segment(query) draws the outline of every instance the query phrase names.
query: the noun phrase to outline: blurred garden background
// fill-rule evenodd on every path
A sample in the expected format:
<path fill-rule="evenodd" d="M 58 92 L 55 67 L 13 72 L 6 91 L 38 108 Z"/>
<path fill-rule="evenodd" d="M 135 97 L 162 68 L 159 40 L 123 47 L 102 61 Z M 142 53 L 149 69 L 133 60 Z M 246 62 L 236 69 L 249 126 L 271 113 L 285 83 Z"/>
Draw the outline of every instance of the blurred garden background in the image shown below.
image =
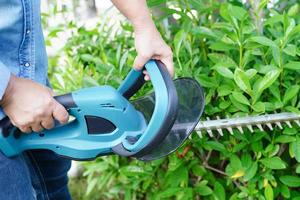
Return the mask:
<path fill-rule="evenodd" d="M 206 97 L 206 106 L 203 121 L 208 117 L 212 119 L 271 113 L 284 111 L 298 113 L 300 108 L 300 97 L 299 93 L 300 83 L 300 0 L 147 0 L 155 21 L 164 38 L 173 49 L 176 77 L 191 76 L 198 80 L 205 89 Z M 179 151 L 166 158 L 146 163 L 133 159 L 116 156 L 99 157 L 94 161 L 81 163 L 82 173 L 70 179 L 70 189 L 75 200 L 124 199 L 128 200 L 141 199 L 204 199 L 213 200 L 258 199 L 262 200 L 281 199 L 300 200 L 300 128 L 293 124 L 292 128 L 284 126 L 283 130 L 276 128 L 272 131 L 262 131 L 255 129 L 254 133 L 244 129 L 244 135 L 235 130 L 233 135 L 226 132 L 223 137 L 217 134 L 212 138 L 205 134 L 201 137 L 195 132 Z M 106 84 L 117 87 L 131 68 L 135 55 L 133 30 L 128 21 L 114 8 L 109 0 L 44 0 L 42 4 L 42 16 L 49 59 L 49 76 L 53 87 L 57 93 L 66 93 L 80 88 Z"/>

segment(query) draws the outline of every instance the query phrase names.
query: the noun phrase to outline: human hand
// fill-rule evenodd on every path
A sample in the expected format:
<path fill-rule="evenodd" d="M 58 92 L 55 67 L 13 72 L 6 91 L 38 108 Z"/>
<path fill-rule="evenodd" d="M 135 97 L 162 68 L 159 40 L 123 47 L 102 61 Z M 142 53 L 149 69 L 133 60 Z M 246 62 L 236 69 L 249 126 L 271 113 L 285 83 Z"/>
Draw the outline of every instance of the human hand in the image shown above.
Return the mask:
<path fill-rule="evenodd" d="M 120 0 L 111 0 L 114 4 L 132 23 L 134 27 L 135 35 L 135 44 L 136 50 L 138 54 L 134 62 L 134 68 L 138 70 L 142 69 L 148 60 L 153 59 L 159 60 L 165 64 L 171 76 L 173 76 L 174 72 L 172 51 L 170 47 L 165 43 L 160 34 L 156 28 L 154 23 L 152 20 L 151 14 L 147 6 L 146 0 L 131 0 L 129 4 L 128 1 Z M 145 80 L 149 80 L 150 78 L 146 71 L 142 71 L 145 75 Z"/>
<path fill-rule="evenodd" d="M 54 93 L 50 89 L 45 86 L 39 84 L 27 79 L 21 78 L 11 75 L 11 77 L 8 86 L 0 103 L 1 106 L 6 114 L 10 119 L 14 126 L 18 127 L 22 132 L 29 133 L 33 131 L 37 132 L 41 132 L 44 128 L 49 129 L 54 128 L 54 119 L 58 120 L 59 122 L 63 124 L 67 122 L 69 117 L 68 113 L 65 108 L 56 101 L 53 97 Z"/>
<path fill-rule="evenodd" d="M 134 62 L 134 68 L 139 70 L 142 69 L 148 60 L 153 59 L 159 60 L 166 65 L 166 67 L 172 77 L 174 74 L 173 60 L 173 56 L 171 48 L 167 45 L 156 28 L 153 23 L 149 23 L 151 24 L 145 24 L 145 26 L 136 26 L 135 29 L 135 45 L 137 53 L 138 54 Z M 150 78 L 146 70 L 142 71 L 145 75 L 145 80 L 150 80 Z"/>

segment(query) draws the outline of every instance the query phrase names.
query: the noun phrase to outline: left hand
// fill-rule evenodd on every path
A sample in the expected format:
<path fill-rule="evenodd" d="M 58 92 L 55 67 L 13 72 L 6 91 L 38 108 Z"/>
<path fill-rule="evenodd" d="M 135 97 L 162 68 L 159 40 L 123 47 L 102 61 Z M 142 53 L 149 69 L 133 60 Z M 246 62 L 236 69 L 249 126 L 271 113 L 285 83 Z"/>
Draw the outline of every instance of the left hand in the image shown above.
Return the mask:
<path fill-rule="evenodd" d="M 147 27 L 141 27 L 135 28 L 135 45 L 137 53 L 138 54 L 134 62 L 134 68 L 138 70 L 141 70 L 149 59 L 154 59 L 159 60 L 165 64 L 167 69 L 172 77 L 173 77 L 174 73 L 173 60 L 173 54 L 171 49 L 165 42 L 156 28 L 154 24 Z M 145 80 L 147 81 L 151 79 L 145 69 L 143 72 L 145 75 Z"/>

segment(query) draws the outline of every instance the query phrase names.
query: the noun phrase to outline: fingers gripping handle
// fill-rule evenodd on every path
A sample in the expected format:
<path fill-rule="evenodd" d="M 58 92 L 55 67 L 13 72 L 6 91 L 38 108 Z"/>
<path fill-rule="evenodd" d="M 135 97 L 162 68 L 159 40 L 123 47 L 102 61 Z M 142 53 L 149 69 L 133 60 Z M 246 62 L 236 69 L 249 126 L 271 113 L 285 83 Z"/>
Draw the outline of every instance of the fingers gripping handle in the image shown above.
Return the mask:
<path fill-rule="evenodd" d="M 69 94 L 59 95 L 61 96 L 56 96 L 53 98 L 57 101 L 67 109 L 77 107 L 77 106 L 74 101 L 72 95 L 72 93 L 67 93 Z M 7 116 L 1 120 L 0 121 L 0 133 L 2 133 L 4 137 L 8 137 L 13 127 L 14 127 L 9 118 Z M 16 132 L 20 132 L 19 130 Z"/>

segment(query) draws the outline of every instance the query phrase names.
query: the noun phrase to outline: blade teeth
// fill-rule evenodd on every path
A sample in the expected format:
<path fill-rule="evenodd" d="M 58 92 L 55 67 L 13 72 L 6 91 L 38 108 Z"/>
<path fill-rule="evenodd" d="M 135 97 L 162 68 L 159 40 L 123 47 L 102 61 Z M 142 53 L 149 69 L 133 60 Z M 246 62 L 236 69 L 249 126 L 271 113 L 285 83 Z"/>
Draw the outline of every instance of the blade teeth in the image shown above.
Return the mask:
<path fill-rule="evenodd" d="M 251 125 L 247 125 L 247 127 L 250 131 L 252 134 L 254 132 L 252 126 Z"/>
<path fill-rule="evenodd" d="M 227 127 L 226 129 L 228 130 L 231 135 L 233 135 L 233 131 L 231 127 Z"/>
<path fill-rule="evenodd" d="M 272 131 L 273 131 L 273 128 L 271 123 L 268 123 L 266 124 L 268 128 Z"/>
<path fill-rule="evenodd" d="M 203 137 L 201 131 L 199 130 L 200 131 L 196 131 L 196 132 L 200 139 L 201 138 L 202 140 Z"/>
<path fill-rule="evenodd" d="M 223 133 L 222 129 L 218 128 L 217 130 L 220 135 L 223 136 Z"/>
<path fill-rule="evenodd" d="M 237 128 L 239 131 L 239 132 L 243 134 L 244 132 L 241 126 L 237 126 Z"/>
<path fill-rule="evenodd" d="M 290 122 L 291 121 L 285 121 L 285 123 L 289 126 L 287 127 L 292 128 L 292 126 Z"/>
<path fill-rule="evenodd" d="M 294 120 L 294 121 L 300 128 L 300 120 Z"/>
<path fill-rule="evenodd" d="M 275 122 L 275 123 L 280 129 L 284 129 L 283 128 L 280 122 Z"/>
<path fill-rule="evenodd" d="M 210 137 L 214 137 L 212 131 L 213 130 L 208 129 L 207 132 L 208 133 Z"/>
<path fill-rule="evenodd" d="M 264 130 L 261 124 L 256 124 L 256 125 L 259 129 L 260 131 L 264 131 Z"/>

